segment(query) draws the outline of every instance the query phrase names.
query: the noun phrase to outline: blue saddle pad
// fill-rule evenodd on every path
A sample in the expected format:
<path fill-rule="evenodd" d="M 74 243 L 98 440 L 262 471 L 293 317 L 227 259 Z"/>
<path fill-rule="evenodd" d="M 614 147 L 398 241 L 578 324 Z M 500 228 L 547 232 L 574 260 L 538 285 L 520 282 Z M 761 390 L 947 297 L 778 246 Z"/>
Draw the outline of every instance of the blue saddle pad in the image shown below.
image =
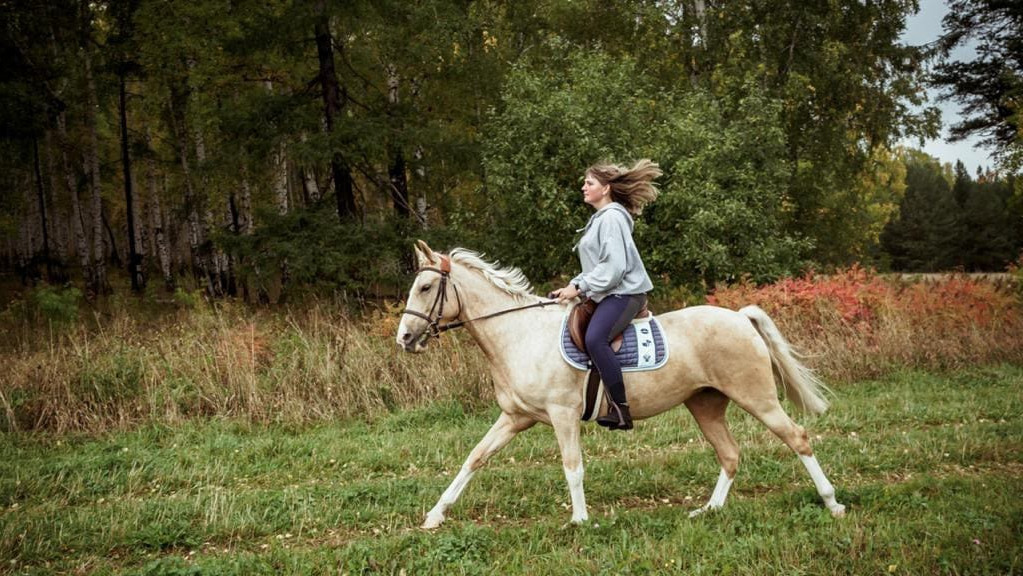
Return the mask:
<path fill-rule="evenodd" d="M 623 372 L 654 370 L 661 367 L 668 361 L 668 351 L 666 339 L 658 321 L 652 315 L 646 318 L 633 320 L 623 333 L 624 340 L 621 349 L 616 354 Z M 588 354 L 576 347 L 567 328 L 567 314 L 562 324 L 560 343 L 561 352 L 565 361 L 574 368 L 585 371 L 591 368 L 591 362 Z"/>

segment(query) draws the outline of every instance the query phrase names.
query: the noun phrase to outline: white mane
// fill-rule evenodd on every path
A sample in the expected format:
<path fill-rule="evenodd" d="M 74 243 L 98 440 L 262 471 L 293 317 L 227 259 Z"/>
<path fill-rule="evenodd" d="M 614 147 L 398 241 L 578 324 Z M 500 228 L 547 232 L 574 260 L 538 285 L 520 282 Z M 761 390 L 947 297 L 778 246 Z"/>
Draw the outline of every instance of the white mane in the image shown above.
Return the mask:
<path fill-rule="evenodd" d="M 513 267 L 499 267 L 500 262 L 489 263 L 483 259 L 481 254 L 464 248 L 454 248 L 449 255 L 452 260 L 482 273 L 487 280 L 505 292 L 514 296 L 534 296 L 530 283 L 520 269 Z"/>

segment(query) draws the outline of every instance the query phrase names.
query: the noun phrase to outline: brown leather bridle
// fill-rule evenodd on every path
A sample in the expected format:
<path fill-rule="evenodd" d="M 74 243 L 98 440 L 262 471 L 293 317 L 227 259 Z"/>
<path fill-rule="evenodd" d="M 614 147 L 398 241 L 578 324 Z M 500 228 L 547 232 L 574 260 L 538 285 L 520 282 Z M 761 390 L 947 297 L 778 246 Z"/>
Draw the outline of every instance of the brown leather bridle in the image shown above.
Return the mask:
<path fill-rule="evenodd" d="M 439 274 L 441 278 L 438 292 L 428 314 L 406 308 L 402 313 L 425 319 L 428 323 L 427 329 L 419 336 L 419 344 L 424 346 L 430 338 L 439 337 L 442 332 L 461 326 L 464 322 L 456 322 L 440 325 L 447 299 L 447 286 L 450 279 L 451 265 L 450 260 L 447 256 L 439 255 L 440 264 L 439 268 L 426 266 L 418 269 L 417 276 L 424 272 L 433 272 Z M 452 282 L 451 284 L 455 292 L 459 315 L 461 313 L 462 307 L 459 293 L 456 285 Z"/>
<path fill-rule="evenodd" d="M 461 327 L 467 324 L 517 311 L 557 304 L 558 300 L 549 300 L 503 310 L 475 318 L 440 324 L 447 299 L 447 287 L 449 280 L 454 291 L 458 307 L 458 315 L 461 315 L 463 309 L 457 285 L 450 280 L 451 266 L 450 258 L 443 255 L 438 255 L 440 263 L 439 267 L 424 266 L 418 269 L 417 276 L 424 272 L 431 272 L 439 274 L 441 278 L 438 292 L 428 314 L 406 308 L 402 313 L 425 319 L 428 323 L 427 329 L 419 336 L 418 343 L 423 346 L 432 338 L 439 338 L 440 334 L 449 330 Z"/>

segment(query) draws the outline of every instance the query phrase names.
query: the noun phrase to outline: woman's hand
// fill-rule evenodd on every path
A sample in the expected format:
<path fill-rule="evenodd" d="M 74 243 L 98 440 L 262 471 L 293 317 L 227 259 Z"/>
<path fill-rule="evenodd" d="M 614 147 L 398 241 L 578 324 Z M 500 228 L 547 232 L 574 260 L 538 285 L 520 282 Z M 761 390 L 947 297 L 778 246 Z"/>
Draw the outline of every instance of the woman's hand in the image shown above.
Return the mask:
<path fill-rule="evenodd" d="M 551 292 L 548 296 L 549 298 L 556 299 L 560 302 L 573 299 L 580 295 L 580 292 L 574 285 L 570 284 L 568 286 Z"/>

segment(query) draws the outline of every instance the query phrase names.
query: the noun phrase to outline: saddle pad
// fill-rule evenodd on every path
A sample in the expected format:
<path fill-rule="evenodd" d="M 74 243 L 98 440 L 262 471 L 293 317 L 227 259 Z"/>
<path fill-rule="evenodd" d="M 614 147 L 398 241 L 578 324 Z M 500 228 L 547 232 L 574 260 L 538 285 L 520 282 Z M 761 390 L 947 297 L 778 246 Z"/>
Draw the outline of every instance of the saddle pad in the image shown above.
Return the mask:
<path fill-rule="evenodd" d="M 658 321 L 652 316 L 633 320 L 623 332 L 623 345 L 616 354 L 623 372 L 654 370 L 661 367 L 667 362 L 668 356 L 667 342 Z M 574 368 L 580 370 L 587 370 L 592 366 L 588 354 L 578 349 L 572 341 L 567 325 L 567 314 L 562 325 L 560 343 L 560 350 L 565 361 Z"/>

